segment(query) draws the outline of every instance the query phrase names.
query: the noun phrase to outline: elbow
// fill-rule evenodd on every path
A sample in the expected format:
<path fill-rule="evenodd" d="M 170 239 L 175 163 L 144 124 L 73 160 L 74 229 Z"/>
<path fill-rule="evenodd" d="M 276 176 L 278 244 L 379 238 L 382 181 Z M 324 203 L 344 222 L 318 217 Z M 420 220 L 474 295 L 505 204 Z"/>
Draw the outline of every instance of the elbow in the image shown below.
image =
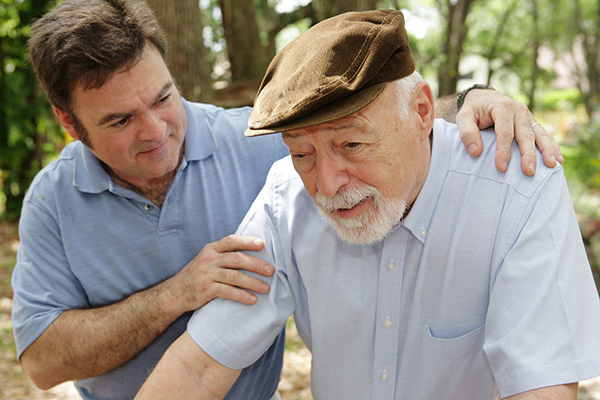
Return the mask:
<path fill-rule="evenodd" d="M 48 390 L 57 385 L 67 380 L 65 379 L 61 379 L 57 374 L 58 371 L 51 371 L 47 363 L 46 363 L 41 360 L 34 357 L 26 352 L 21 357 L 21 362 L 25 370 L 30 377 L 36 387 L 42 390 Z"/>

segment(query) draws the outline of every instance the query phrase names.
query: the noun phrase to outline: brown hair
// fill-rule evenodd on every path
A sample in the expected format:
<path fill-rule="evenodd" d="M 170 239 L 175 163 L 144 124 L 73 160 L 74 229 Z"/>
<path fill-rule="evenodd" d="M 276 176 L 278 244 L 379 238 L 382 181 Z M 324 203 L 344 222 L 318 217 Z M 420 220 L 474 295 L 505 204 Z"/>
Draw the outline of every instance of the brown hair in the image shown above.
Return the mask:
<path fill-rule="evenodd" d="M 151 10 L 144 1 L 136 0 L 65 0 L 32 25 L 32 33 L 29 43 L 29 53 L 30 61 L 52 105 L 66 112 L 74 118 L 72 107 L 72 93 L 77 86 L 82 85 L 83 89 L 99 88 L 116 72 L 124 68 L 130 68 L 138 62 L 147 43 L 152 44 L 159 52 L 164 60 L 166 51 L 166 38 Z"/>

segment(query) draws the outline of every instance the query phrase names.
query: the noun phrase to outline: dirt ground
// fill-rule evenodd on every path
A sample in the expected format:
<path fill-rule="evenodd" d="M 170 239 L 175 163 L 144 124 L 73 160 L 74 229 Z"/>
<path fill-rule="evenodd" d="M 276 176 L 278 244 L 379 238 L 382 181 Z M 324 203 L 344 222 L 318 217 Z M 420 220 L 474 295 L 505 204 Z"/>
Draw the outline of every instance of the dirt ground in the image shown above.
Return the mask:
<path fill-rule="evenodd" d="M 0 400 L 16 400 L 20 399 L 35 400 L 74 400 L 80 398 L 70 382 L 59 385 L 48 391 L 41 391 L 34 386 L 20 364 L 16 360 L 16 354 L 10 318 L 10 314 L 12 307 L 12 291 L 10 285 L 10 278 L 15 260 L 15 255 L 19 243 L 15 224 L 0 223 Z M 287 330 L 287 339 L 283 373 L 279 387 L 279 391 L 283 400 L 312 400 L 310 389 L 310 353 L 302 343 L 292 323 Z M 579 394 L 579 400 L 600 400 L 600 379 L 594 379 L 580 383 Z"/>

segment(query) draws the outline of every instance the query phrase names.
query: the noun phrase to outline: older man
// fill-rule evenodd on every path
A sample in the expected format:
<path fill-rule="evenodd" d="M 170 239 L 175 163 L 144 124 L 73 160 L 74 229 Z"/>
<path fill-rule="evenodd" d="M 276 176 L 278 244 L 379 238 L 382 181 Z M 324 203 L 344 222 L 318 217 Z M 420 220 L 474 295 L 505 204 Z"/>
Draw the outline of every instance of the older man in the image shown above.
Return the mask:
<path fill-rule="evenodd" d="M 429 86 L 415 73 L 401 12 L 391 10 L 345 14 L 316 25 L 291 44 L 273 61 L 265 78 L 250 119 L 249 136 L 281 132 L 292 156 L 273 165 L 265 186 L 237 232 L 262 237 L 267 245 L 259 255 L 277 268 L 269 290 L 252 308 L 229 301 L 214 301 L 192 316 L 187 333 L 171 346 L 139 394 L 139 398 L 161 398 L 167 392 L 186 399 L 192 392 L 201 398 L 221 398 L 242 368 L 252 363 L 268 347 L 292 312 L 300 334 L 313 353 L 312 389 L 315 399 L 411 399 L 576 398 L 577 382 L 600 374 L 600 306 L 561 168 L 544 169 L 527 178 L 512 165 L 505 174 L 491 167 L 493 135 L 484 136 L 486 153 L 479 160 L 460 153 L 456 126 L 434 118 L 433 98 Z"/>

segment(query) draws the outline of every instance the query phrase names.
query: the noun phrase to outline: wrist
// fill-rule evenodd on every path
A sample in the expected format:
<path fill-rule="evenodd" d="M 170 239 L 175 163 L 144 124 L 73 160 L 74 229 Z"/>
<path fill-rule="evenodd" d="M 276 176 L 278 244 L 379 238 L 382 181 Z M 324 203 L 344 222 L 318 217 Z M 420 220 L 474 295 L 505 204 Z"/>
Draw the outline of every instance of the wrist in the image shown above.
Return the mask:
<path fill-rule="evenodd" d="M 179 316 L 188 311 L 182 303 L 185 297 L 177 295 L 176 285 L 173 281 L 174 277 L 172 277 L 148 289 L 144 292 L 155 305 L 156 314 L 155 318 L 169 324 L 176 320 Z"/>
<path fill-rule="evenodd" d="M 466 97 L 469 92 L 474 89 L 478 89 L 495 90 L 494 88 L 488 85 L 484 84 L 479 84 L 477 83 L 473 85 L 464 90 L 459 94 L 456 102 L 457 110 L 459 112 L 464 103 Z"/>

